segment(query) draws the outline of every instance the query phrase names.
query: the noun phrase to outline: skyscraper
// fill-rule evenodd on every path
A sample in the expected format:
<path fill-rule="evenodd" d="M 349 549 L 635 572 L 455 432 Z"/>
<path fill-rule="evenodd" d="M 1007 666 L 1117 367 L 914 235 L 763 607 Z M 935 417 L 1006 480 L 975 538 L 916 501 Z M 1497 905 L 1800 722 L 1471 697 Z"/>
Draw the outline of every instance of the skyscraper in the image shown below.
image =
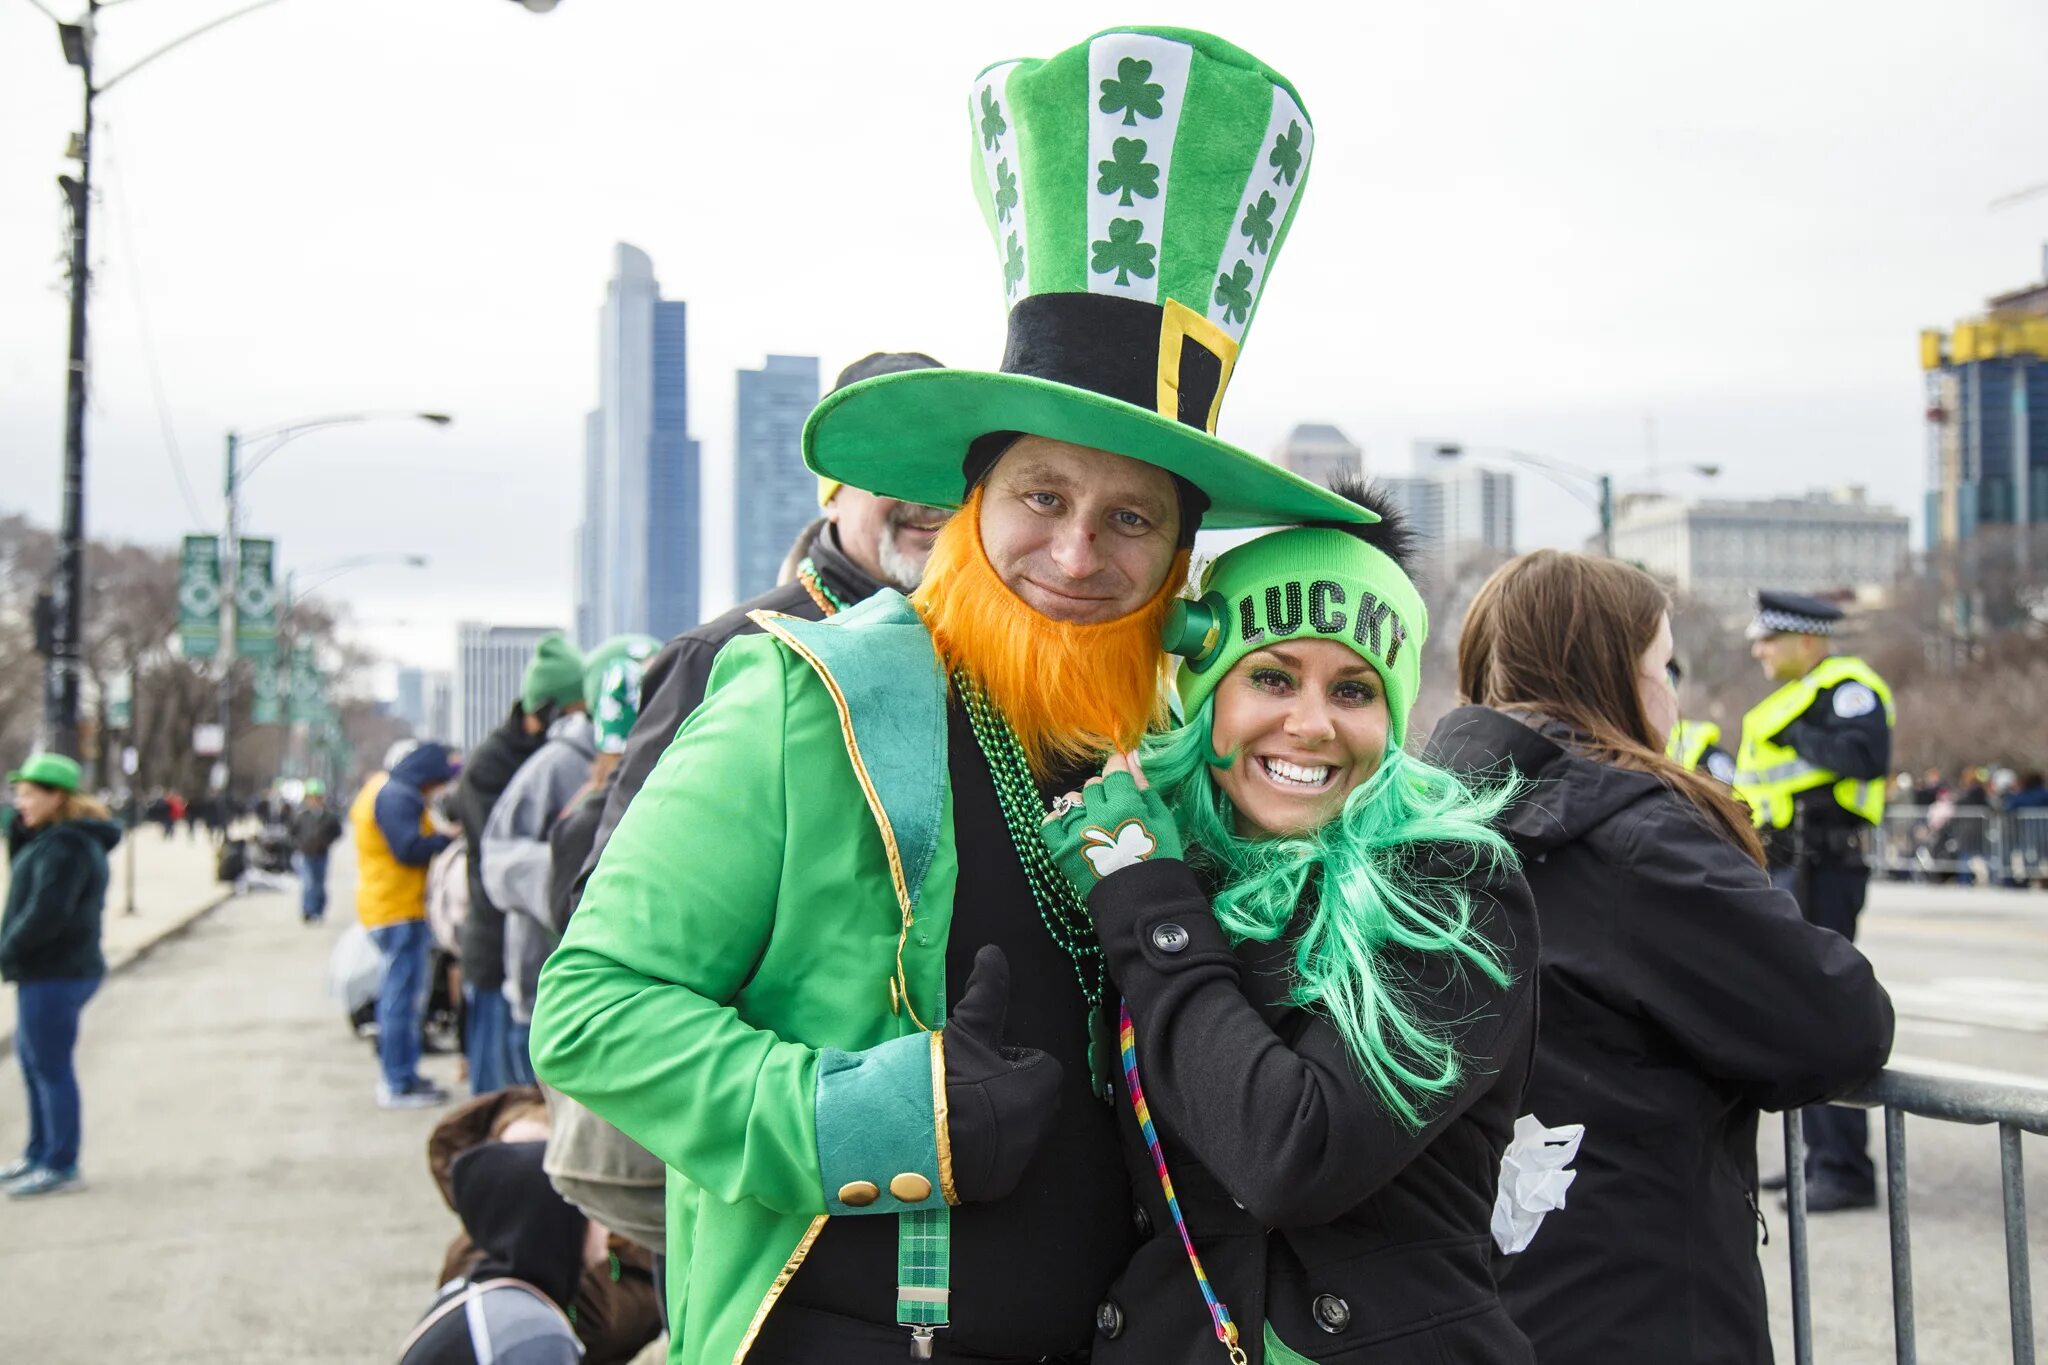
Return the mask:
<path fill-rule="evenodd" d="M 1934 330 L 1921 333 L 1922 364 L 1927 376 L 1929 483 L 1926 505 L 1926 535 L 1929 549 L 1954 547 L 1974 540 L 1981 526 L 1996 525 L 2023 531 L 2048 521 L 2048 278 L 2042 282 L 1990 298 L 1982 316 L 1959 322 L 1949 334 Z M 2044 248 L 2043 272 L 2048 277 L 2048 248 Z"/>
<path fill-rule="evenodd" d="M 438 735 L 463 751 L 476 745 L 504 720 L 519 694 L 525 670 L 541 640 L 559 628 L 548 626 L 498 626 L 463 621 L 458 626 L 456 661 L 451 688 L 452 734 Z"/>
<path fill-rule="evenodd" d="M 1364 465 L 1364 451 L 1334 425 L 1318 423 L 1296 425 L 1273 453 L 1274 462 L 1315 484 L 1327 487 L 1335 476 L 1341 473 L 1356 477 L 1362 476 Z"/>
<path fill-rule="evenodd" d="M 1378 479 L 1419 537 L 1421 551 L 1447 564 L 1479 547 L 1504 554 L 1514 553 L 1514 477 L 1511 472 L 1467 464 L 1432 468 L 1434 443 L 1417 443 L 1415 474 Z"/>
<path fill-rule="evenodd" d="M 738 371 L 735 440 L 735 591 L 740 600 L 753 597 L 773 587 L 781 564 L 798 533 L 817 513 L 817 481 L 802 462 L 800 440 L 803 424 L 819 399 L 819 371 L 816 357 L 768 355 L 763 369 Z"/>
<path fill-rule="evenodd" d="M 400 666 L 396 672 L 397 695 L 393 710 L 396 717 L 403 720 L 417 736 L 425 732 L 427 715 L 426 671 L 416 667 Z"/>
<path fill-rule="evenodd" d="M 631 631 L 667 638 L 699 623 L 699 444 L 688 436 L 686 303 L 662 300 L 650 258 L 638 249 L 620 242 L 600 319 L 600 379 L 597 409 L 586 417 L 583 473 L 584 516 L 576 534 L 576 635 L 585 648 L 611 635 Z"/>

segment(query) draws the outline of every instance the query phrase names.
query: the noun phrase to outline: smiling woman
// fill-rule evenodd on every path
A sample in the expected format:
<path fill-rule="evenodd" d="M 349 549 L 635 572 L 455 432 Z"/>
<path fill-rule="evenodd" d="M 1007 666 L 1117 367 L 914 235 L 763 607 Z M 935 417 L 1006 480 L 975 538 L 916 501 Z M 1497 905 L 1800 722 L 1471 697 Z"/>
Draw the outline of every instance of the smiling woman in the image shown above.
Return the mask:
<path fill-rule="evenodd" d="M 1384 518 L 1375 525 L 1284 530 L 1230 550 L 1211 566 L 1198 609 L 1213 628 L 1175 633 L 1196 641 L 1176 683 L 1186 721 L 1073 796 L 1046 831 L 1054 859 L 1086 900 L 1123 1003 L 1124 1090 L 1140 1120 L 1123 1128 L 1132 1161 L 1160 1169 L 1161 1183 L 1140 1193 L 1153 1234 L 1110 1292 L 1117 1330 L 1094 1348 L 1097 1365 L 1203 1357 L 1206 1335 L 1257 1334 L 1261 1360 L 1298 1365 L 1316 1348 L 1347 1360 L 1369 1347 L 1376 1362 L 1532 1361 L 1528 1345 L 1496 1301 L 1485 1254 L 1500 1159 L 1520 1112 L 1532 1027 L 1536 933 L 1530 896 L 1503 839 L 1488 825 L 1507 797 L 1474 794 L 1458 778 L 1401 748 L 1416 687 L 1427 616 L 1401 562 L 1411 539 L 1385 501 L 1358 487 L 1338 490 Z M 1212 1298 L 1210 1323 L 1185 1310 L 1190 1273 Z"/>

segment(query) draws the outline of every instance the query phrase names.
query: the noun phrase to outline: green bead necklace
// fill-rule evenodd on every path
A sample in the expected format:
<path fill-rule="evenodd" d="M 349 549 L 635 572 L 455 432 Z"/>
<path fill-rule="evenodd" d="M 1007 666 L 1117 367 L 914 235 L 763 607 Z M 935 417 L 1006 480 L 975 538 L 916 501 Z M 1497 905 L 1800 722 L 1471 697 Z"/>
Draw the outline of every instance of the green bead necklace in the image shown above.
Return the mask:
<path fill-rule="evenodd" d="M 1106 1099 L 1113 1097 L 1110 1069 L 1116 1046 L 1103 1005 L 1107 989 L 1106 959 L 1087 908 L 1053 862 L 1041 832 L 1048 809 L 1013 730 L 980 689 L 962 673 L 955 672 L 952 683 L 963 701 L 976 742 L 988 764 L 1010 838 L 1019 856 L 1034 903 L 1046 931 L 1071 962 L 1087 1010 L 1088 1056 L 1094 1093 Z"/>

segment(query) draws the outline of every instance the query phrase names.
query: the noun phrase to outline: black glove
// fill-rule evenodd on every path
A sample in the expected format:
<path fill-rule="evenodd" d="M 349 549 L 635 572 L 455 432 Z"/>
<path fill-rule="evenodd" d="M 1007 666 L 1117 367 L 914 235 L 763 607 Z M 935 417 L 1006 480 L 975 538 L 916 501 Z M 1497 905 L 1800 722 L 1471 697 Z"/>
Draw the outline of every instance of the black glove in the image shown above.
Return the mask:
<path fill-rule="evenodd" d="M 981 947 L 962 995 L 943 1031 L 946 1093 L 955 1190 L 961 1203 L 993 1201 L 1011 1193 L 1057 1117 L 1063 1071 L 1060 1063 L 1043 1050 L 1000 1045 L 1009 994 L 1009 970 L 1006 955 L 993 944 Z"/>

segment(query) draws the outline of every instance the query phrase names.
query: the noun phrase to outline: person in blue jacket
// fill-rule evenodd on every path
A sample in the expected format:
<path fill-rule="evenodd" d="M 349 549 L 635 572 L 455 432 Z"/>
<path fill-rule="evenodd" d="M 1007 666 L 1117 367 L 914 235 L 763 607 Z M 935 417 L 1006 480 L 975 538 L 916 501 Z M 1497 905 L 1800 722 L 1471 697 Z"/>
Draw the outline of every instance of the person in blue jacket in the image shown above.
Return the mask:
<path fill-rule="evenodd" d="M 107 853 L 122 837 L 104 805 L 79 791 L 81 771 L 74 759 L 38 753 L 9 775 L 17 816 L 11 874 L 0 930 L 0 978 L 17 986 L 16 1050 L 28 1096 L 29 1139 L 21 1158 L 0 1169 L 0 1183 L 11 1198 L 28 1198 L 83 1189 L 78 1163 L 82 1137 L 82 1103 L 73 1065 L 80 1015 L 107 971 L 99 940 L 108 875 Z"/>

